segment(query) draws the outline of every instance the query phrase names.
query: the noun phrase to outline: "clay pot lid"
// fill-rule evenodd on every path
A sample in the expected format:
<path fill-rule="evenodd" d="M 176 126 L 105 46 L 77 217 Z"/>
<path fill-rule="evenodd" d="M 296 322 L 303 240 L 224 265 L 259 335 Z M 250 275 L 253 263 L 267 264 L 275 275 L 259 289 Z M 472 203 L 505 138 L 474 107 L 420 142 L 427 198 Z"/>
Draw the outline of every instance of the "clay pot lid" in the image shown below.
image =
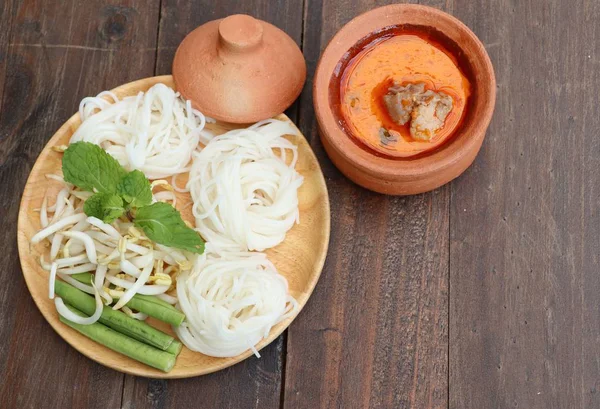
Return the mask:
<path fill-rule="evenodd" d="M 240 14 L 209 22 L 197 28 L 185 37 L 176 52 L 172 70 L 176 87 L 183 97 L 192 101 L 193 106 L 207 116 L 223 121 L 235 123 L 249 123 L 268 118 L 281 113 L 291 105 L 301 92 L 306 78 L 306 64 L 302 53 L 293 39 L 280 29 L 270 24 L 247 15 Z"/>

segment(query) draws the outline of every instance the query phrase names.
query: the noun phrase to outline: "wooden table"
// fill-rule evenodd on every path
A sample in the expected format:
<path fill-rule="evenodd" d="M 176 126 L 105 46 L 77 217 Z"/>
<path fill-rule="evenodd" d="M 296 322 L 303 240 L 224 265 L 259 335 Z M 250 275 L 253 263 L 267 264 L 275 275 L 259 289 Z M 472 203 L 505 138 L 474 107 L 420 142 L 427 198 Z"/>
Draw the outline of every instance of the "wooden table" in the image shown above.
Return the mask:
<path fill-rule="evenodd" d="M 473 166 L 457 180 L 433 192 L 411 197 L 388 197 L 366 191 L 346 180 L 327 158 L 317 134 L 311 96 L 312 76 L 321 51 L 339 28 L 357 14 L 387 2 L 359 0 L 249 1 L 119 0 L 4 0 L 0 6 L 0 240 L 0 407 L 13 408 L 367 408 L 600 408 L 600 116 L 598 97 L 600 86 L 600 3 L 596 0 L 547 1 L 485 0 L 433 0 L 421 2 L 449 11 L 473 29 L 487 48 L 496 69 L 498 92 L 496 111 L 482 149 Z M 201 23 L 235 13 L 248 13 L 271 22 L 288 32 L 303 49 L 310 73 L 304 92 L 289 113 L 310 141 L 325 173 L 332 204 L 332 227 L 330 249 L 323 274 L 309 303 L 288 331 L 263 351 L 261 359 L 252 358 L 220 373 L 186 380 L 160 381 L 123 375 L 85 358 L 56 335 L 34 305 L 21 275 L 16 246 L 16 224 L 20 195 L 33 162 L 50 136 L 77 108 L 81 98 L 142 77 L 170 73 L 174 50 L 186 34 Z"/>

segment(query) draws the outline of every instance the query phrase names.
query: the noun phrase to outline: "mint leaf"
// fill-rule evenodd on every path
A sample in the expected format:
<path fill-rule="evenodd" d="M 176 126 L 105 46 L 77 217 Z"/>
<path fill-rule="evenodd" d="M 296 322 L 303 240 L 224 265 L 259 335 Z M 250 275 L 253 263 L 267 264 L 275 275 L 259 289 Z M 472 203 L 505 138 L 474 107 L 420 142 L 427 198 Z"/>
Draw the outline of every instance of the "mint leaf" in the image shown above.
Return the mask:
<path fill-rule="evenodd" d="M 127 173 L 120 181 L 117 186 L 117 192 L 130 207 L 141 207 L 150 205 L 152 202 L 152 195 L 151 186 L 149 181 L 144 174 L 144 173 L 138 170 L 134 170 L 134 171 Z"/>
<path fill-rule="evenodd" d="M 121 179 L 125 176 L 126 172 L 119 163 L 99 146 L 88 142 L 76 142 L 68 147 L 63 156 L 62 165 L 64 180 L 86 191 L 94 191 L 94 189 L 102 193 L 115 193 L 117 185 Z"/>
<path fill-rule="evenodd" d="M 166 246 L 185 250 L 199 254 L 204 253 L 204 242 L 198 233 L 186 225 L 182 219 L 180 213 L 173 207 L 166 203 L 158 202 L 148 206 L 137 208 L 134 221 L 135 226 L 142 228 L 148 238 L 156 242 Z"/>
<path fill-rule="evenodd" d="M 84 206 L 84 211 L 86 215 L 95 217 L 107 223 L 111 223 L 123 214 L 125 210 L 123 206 L 123 201 L 119 196 L 108 193 L 96 193 L 85 201 Z"/>

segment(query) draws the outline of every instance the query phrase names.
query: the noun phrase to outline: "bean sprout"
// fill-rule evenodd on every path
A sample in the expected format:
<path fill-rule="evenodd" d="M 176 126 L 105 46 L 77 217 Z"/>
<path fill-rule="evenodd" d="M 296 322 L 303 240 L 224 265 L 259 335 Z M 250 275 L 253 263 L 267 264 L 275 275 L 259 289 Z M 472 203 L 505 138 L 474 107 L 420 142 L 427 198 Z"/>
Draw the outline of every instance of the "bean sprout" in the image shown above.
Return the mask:
<path fill-rule="evenodd" d="M 94 290 L 92 286 L 91 285 L 87 285 L 76 280 L 68 275 L 67 275 L 60 273 L 58 275 L 62 280 L 75 287 L 82 291 L 92 295 L 94 294 Z"/>
<path fill-rule="evenodd" d="M 42 227 L 43 228 L 47 227 L 49 223 L 49 221 L 47 215 L 47 196 L 45 195 L 43 200 L 41 209 L 40 210 L 40 223 Z"/>
<path fill-rule="evenodd" d="M 76 223 L 82 220 L 85 220 L 86 216 L 83 212 L 65 218 L 58 221 L 41 230 L 35 235 L 31 239 L 32 244 L 36 244 L 40 242 L 44 239 L 60 230 L 61 230 L 68 226 Z"/>
<path fill-rule="evenodd" d="M 85 325 L 89 325 L 95 323 L 100 317 L 102 313 L 103 308 L 103 304 L 97 290 L 96 289 L 95 295 L 96 307 L 95 311 L 93 315 L 89 317 L 82 317 L 74 313 L 66 307 L 61 297 L 55 297 L 55 305 L 57 310 L 59 314 L 68 320 L 78 324 Z"/>
<path fill-rule="evenodd" d="M 55 299 L 56 307 L 60 314 L 73 321 L 90 323 L 95 321 L 77 316 L 70 311 L 58 297 L 54 297 L 54 284 L 57 276 L 64 281 L 87 293 L 95 296 L 108 305 L 112 304 L 114 298 L 119 298 L 113 308 L 125 310 L 127 304 L 135 294 L 158 295 L 169 297 L 166 293 L 171 288 L 172 280 L 168 274 L 178 274 L 186 264 L 191 266 L 193 256 L 152 242 L 126 218 L 119 219 L 109 225 L 94 217 L 87 217 L 83 211 L 83 203 L 86 199 L 79 195 L 81 191 L 65 186 L 56 196 L 67 194 L 62 199 L 64 207 L 56 205 L 46 225 L 31 239 L 32 243 L 38 243 L 44 240 L 50 243 L 50 263 L 41 255 L 40 260 L 41 267 L 49 272 L 49 297 Z M 95 274 L 93 282 L 83 283 L 73 278 L 72 274 L 90 272 Z M 145 319 L 145 315 L 129 311 L 132 318 Z M 46 196 L 39 212 L 48 211 Z M 52 178 L 66 186 L 61 178 Z M 168 269 L 163 268 L 165 264 L 169 265 Z"/>
<path fill-rule="evenodd" d="M 157 295 L 157 299 L 158 298 L 172 305 L 175 305 L 177 302 L 177 298 L 164 293 L 162 294 Z"/>
<path fill-rule="evenodd" d="M 135 283 L 128 289 L 115 305 L 112 309 L 118 309 L 124 306 L 138 291 L 147 281 L 149 278 L 153 268 L 153 264 L 152 262 L 146 266 L 142 271 Z"/>
<path fill-rule="evenodd" d="M 124 312 L 129 316 L 138 320 L 144 320 L 148 317 L 147 315 L 140 312 L 135 313 L 129 308 L 125 306 L 124 306 L 120 309 Z"/>
<path fill-rule="evenodd" d="M 55 288 L 54 290 L 55 285 L 55 281 L 57 272 L 57 267 L 58 269 L 57 263 L 52 263 L 51 269 L 50 269 L 49 290 L 49 297 L 50 299 L 54 299 L 55 295 Z"/>
<path fill-rule="evenodd" d="M 95 244 L 92 238 L 84 233 L 82 232 L 78 232 L 66 231 L 62 233 L 65 237 L 73 238 L 79 240 L 83 243 L 85 247 L 86 253 L 91 264 L 97 264 L 96 249 Z"/>

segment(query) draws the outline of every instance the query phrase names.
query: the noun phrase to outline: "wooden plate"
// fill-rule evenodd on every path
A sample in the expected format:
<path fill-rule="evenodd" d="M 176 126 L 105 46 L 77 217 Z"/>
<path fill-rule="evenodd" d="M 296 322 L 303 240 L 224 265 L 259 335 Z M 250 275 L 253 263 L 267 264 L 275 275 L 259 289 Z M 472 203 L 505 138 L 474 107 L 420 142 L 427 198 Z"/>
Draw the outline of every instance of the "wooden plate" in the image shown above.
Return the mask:
<path fill-rule="evenodd" d="M 155 378 L 182 378 L 210 373 L 230 366 L 250 356 L 250 351 L 233 358 L 213 358 L 184 348 L 171 372 L 163 373 L 108 349 L 92 341 L 60 322 L 53 301 L 48 298 L 48 272 L 42 269 L 38 258 L 43 254 L 48 257 L 49 248 L 42 243 L 32 247 L 29 240 L 40 228 L 39 213 L 34 210 L 41 207 L 44 195 L 48 192 L 50 206 L 60 187 L 59 183 L 46 179 L 45 174 L 60 173 L 62 155 L 53 151 L 52 146 L 66 144 L 80 123 L 79 115 L 75 114 L 58 130 L 40 154 L 31 172 L 23 193 L 18 220 L 18 241 L 19 255 L 24 277 L 32 297 L 43 315 L 61 337 L 80 352 L 97 362 L 125 373 Z M 298 146 L 299 158 L 296 169 L 305 179 L 299 191 L 300 224 L 294 226 L 288 233 L 284 242 L 267 252 L 269 258 L 288 280 L 291 293 L 299 303 L 300 309 L 305 305 L 319 278 L 327 252 L 330 230 L 330 218 L 328 194 L 323 175 L 316 158 L 305 138 L 298 132 L 299 136 L 289 137 Z M 119 97 L 138 94 L 159 82 L 174 87 L 171 75 L 144 79 L 123 85 L 113 90 Z M 259 343 L 257 348 L 261 349 L 282 333 L 295 317 L 290 317 L 273 328 L 268 338 Z M 192 221 L 189 193 L 178 194 L 177 206 L 185 218 Z M 149 319 L 150 324 L 172 334 L 168 325 Z M 225 130 L 231 127 L 222 124 L 212 126 Z M 278 119 L 290 121 L 283 113 Z"/>

